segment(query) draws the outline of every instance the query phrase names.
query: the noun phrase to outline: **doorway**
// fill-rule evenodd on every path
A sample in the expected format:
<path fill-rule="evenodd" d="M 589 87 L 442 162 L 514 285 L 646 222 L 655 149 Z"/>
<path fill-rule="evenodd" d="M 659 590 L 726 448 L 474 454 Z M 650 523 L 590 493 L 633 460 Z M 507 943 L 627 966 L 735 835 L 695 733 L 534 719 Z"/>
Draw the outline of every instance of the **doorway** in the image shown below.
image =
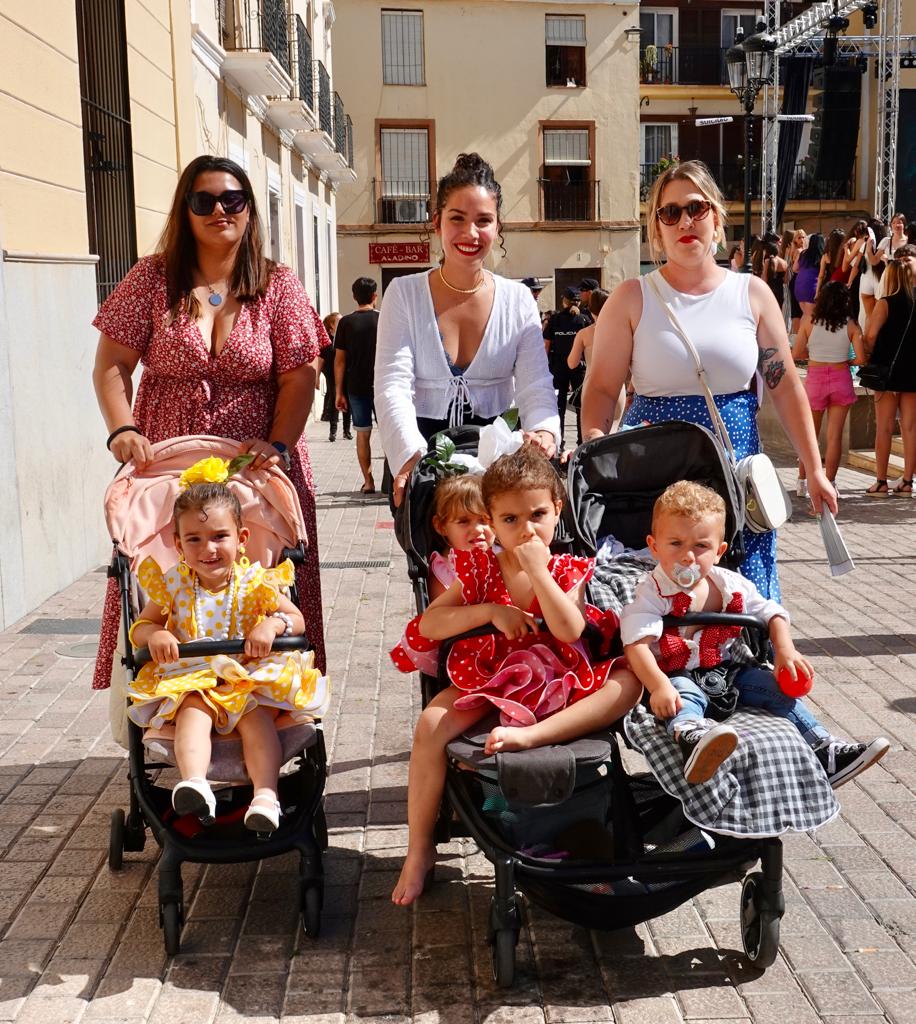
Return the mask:
<path fill-rule="evenodd" d="M 391 281 L 397 278 L 429 271 L 431 268 L 427 266 L 413 266 L 389 267 L 385 267 L 381 268 L 381 287 L 383 295 Z"/>

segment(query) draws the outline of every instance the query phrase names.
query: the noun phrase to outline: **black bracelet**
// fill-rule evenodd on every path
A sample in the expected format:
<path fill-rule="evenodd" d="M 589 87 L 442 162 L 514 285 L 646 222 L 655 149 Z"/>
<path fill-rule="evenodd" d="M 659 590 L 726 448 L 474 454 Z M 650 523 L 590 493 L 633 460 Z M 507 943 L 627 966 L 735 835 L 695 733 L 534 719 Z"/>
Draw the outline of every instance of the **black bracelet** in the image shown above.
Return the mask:
<path fill-rule="evenodd" d="M 119 435 L 125 432 L 136 432 L 142 435 L 142 431 L 135 425 L 130 424 L 128 425 L 124 425 L 111 432 L 106 442 L 106 447 L 110 452 L 112 441 Z"/>

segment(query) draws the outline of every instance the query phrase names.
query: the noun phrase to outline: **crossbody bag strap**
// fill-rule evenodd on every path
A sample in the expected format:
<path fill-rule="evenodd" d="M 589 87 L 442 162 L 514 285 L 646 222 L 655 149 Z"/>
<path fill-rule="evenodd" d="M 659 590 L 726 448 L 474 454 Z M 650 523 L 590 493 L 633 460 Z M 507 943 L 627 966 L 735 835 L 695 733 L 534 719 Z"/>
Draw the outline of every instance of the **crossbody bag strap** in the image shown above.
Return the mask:
<path fill-rule="evenodd" d="M 914 310 L 916 310 L 916 298 L 910 305 L 910 311 L 907 323 L 901 335 L 897 350 L 888 370 L 888 378 L 892 375 L 894 368 L 903 348 L 905 341 L 910 329 L 913 320 Z"/>
<path fill-rule="evenodd" d="M 676 315 L 662 294 L 653 272 L 645 277 L 656 295 L 674 330 L 692 357 L 696 367 L 697 375 L 702 386 L 704 395 L 711 421 L 721 443 L 734 463 L 735 454 L 729 434 L 719 411 L 715 403 L 713 395 L 707 381 L 706 374 L 698 353 Z"/>

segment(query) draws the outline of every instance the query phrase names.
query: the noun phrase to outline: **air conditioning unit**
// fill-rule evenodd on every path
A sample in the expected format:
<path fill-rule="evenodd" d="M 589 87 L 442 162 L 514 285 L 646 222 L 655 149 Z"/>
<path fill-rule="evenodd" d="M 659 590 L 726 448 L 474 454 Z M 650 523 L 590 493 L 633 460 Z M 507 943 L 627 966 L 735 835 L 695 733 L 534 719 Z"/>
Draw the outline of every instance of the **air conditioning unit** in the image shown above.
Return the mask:
<path fill-rule="evenodd" d="M 426 223 L 428 218 L 427 211 L 427 199 L 397 199 L 394 204 L 394 223 Z"/>

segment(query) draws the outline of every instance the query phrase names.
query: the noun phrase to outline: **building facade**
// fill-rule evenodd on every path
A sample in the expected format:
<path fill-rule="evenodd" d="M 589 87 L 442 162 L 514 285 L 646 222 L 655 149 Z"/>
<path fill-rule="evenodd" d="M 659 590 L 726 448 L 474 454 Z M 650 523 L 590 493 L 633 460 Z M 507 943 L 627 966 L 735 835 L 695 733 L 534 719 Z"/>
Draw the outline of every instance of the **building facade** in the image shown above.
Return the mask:
<path fill-rule="evenodd" d="M 139 257 L 155 251 L 181 168 L 201 152 L 227 156 L 244 166 L 252 179 L 272 256 L 294 267 L 318 309 L 324 314 L 337 306 L 335 190 L 353 177 L 352 126 L 334 82 L 331 39 L 335 13 L 331 0 L 46 0 L 39 4 L 0 0 L 0 249 L 0 442 L 5 454 L 0 510 L 0 629 L 108 557 L 110 546 L 102 516 L 102 495 L 115 467 L 104 447 L 105 429 L 90 380 L 98 333 L 90 326 L 98 305 Z"/>
<path fill-rule="evenodd" d="M 438 255 L 429 224 L 438 177 L 447 172 L 460 152 L 477 151 L 491 163 L 502 188 L 505 249 L 494 246 L 492 268 L 510 278 L 537 277 L 548 282 L 541 304 L 545 308 L 555 302 L 555 290 L 590 276 L 608 288 L 636 271 L 638 259 L 638 126 L 633 114 L 638 102 L 638 13 L 634 3 L 519 0 L 438 0 L 402 8 L 377 0 L 342 0 L 338 4 L 337 80 L 348 98 L 355 129 L 357 182 L 341 184 L 338 200 L 338 259 L 342 283 L 369 274 L 385 287 L 392 277 L 433 266 Z"/>

